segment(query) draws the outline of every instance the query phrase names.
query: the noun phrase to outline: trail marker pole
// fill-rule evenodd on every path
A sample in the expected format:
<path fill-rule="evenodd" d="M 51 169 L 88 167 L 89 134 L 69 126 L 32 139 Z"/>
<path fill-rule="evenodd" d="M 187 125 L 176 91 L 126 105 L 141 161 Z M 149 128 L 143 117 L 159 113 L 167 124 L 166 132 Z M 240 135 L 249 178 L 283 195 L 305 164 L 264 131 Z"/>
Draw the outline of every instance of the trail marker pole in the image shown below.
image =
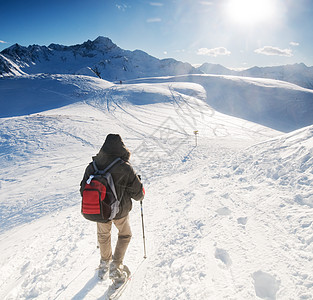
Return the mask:
<path fill-rule="evenodd" d="M 195 132 L 194 130 L 195 138 L 195 146 L 197 146 L 197 136 L 199 132 L 198 131 L 197 129 Z"/>

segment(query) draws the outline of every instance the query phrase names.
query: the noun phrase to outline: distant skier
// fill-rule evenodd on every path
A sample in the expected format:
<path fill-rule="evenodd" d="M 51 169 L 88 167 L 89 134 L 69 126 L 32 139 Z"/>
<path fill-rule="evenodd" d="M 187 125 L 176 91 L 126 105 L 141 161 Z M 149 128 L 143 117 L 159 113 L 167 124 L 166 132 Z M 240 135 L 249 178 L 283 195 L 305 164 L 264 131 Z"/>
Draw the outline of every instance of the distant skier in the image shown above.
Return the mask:
<path fill-rule="evenodd" d="M 119 134 L 108 134 L 106 139 L 98 154 L 93 158 L 99 170 L 104 169 L 113 161 L 118 157 L 122 159 L 122 162 L 115 164 L 110 170 L 115 186 L 117 195 L 120 201 L 119 211 L 114 219 L 105 223 L 101 223 L 97 222 L 97 235 L 100 248 L 101 258 L 98 273 L 99 278 L 102 279 L 109 273 L 109 277 L 115 282 L 121 282 L 125 281 L 125 273 L 130 274 L 127 266 L 123 265 L 123 260 L 128 246 L 132 236 L 129 220 L 129 213 L 132 208 L 132 202 L 131 198 L 140 201 L 144 198 L 144 189 L 139 176 L 138 177 L 129 162 L 130 152 L 125 146 Z M 118 228 L 118 238 L 115 249 L 114 255 L 112 257 L 111 236 L 111 232 L 112 222 Z M 81 185 L 81 194 L 90 175 L 94 173 L 94 169 L 92 163 L 87 166 Z"/>

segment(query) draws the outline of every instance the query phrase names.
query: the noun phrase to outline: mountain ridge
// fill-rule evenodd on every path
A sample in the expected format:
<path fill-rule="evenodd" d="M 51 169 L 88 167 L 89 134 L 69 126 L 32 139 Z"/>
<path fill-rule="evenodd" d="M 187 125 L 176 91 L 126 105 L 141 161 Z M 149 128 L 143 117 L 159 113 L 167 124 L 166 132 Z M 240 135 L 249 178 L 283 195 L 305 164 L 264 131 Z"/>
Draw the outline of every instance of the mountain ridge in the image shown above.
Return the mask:
<path fill-rule="evenodd" d="M 279 66 L 265 67 L 261 67 L 255 66 L 245 70 L 239 71 L 229 69 L 221 65 L 215 64 L 205 63 L 196 69 L 199 70 L 206 74 L 225 75 L 231 75 L 248 77 L 273 79 L 293 83 L 305 88 L 313 89 L 313 67 L 308 67 L 303 63 L 299 63 Z"/>
<path fill-rule="evenodd" d="M 189 64 L 170 59 L 160 60 L 140 50 L 133 51 L 121 49 L 108 38 L 100 36 L 93 41 L 89 40 L 81 44 L 67 46 L 56 44 L 51 44 L 48 46 L 33 45 L 26 47 L 16 44 L 2 51 L 0 55 L 0 76 L 4 77 L 9 76 L 23 75 L 23 73 L 32 74 L 40 73 L 57 74 L 92 75 L 110 81 L 131 79 L 141 77 L 173 75 L 196 73 L 196 69 Z M 17 68 L 11 68 L 15 64 Z"/>
<path fill-rule="evenodd" d="M 0 77 L 16 76 L 28 74 L 46 73 L 51 74 L 64 74 L 85 75 L 97 77 L 111 81 L 120 81 L 144 77 L 167 76 L 172 76 L 190 74 L 201 74 L 230 75 L 281 80 L 293 83 L 305 88 L 313 89 L 313 67 L 309 67 L 302 63 L 288 65 L 269 67 L 255 67 L 240 71 L 231 70 L 219 64 L 205 63 L 198 67 L 193 67 L 190 63 L 178 61 L 172 58 L 160 59 L 156 58 L 141 50 L 136 50 L 132 51 L 123 49 L 118 46 L 108 37 L 99 36 L 94 41 L 88 40 L 80 44 L 68 46 L 52 43 L 48 46 L 30 45 L 26 47 L 16 43 L 0 52 Z"/>

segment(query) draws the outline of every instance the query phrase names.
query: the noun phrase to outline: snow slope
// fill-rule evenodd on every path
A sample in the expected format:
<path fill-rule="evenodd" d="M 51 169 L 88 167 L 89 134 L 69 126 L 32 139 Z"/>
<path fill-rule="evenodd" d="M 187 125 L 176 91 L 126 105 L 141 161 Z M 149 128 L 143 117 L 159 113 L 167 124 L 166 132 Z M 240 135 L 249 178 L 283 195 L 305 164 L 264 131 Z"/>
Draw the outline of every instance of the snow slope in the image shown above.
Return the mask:
<path fill-rule="evenodd" d="M 210 106 L 220 112 L 231 115 L 264 125 L 282 131 L 287 132 L 313 124 L 313 90 L 302 88 L 296 85 L 283 81 L 268 79 L 234 76 L 208 75 L 183 75 L 181 76 L 174 76 L 131 80 L 127 83 L 139 83 L 143 81 L 151 83 L 164 83 L 173 81 L 178 82 L 191 82 L 199 84 L 205 89 L 206 93 L 205 99 Z"/>
<path fill-rule="evenodd" d="M 258 181 L 262 181 L 270 179 L 270 183 L 274 182 L 279 185 L 292 187 L 294 190 L 294 194 L 290 201 L 295 201 L 301 204 L 313 207 L 313 192 L 308 189 L 313 183 L 312 179 L 313 167 L 313 126 L 309 126 L 274 139 L 257 144 L 251 147 L 251 155 L 247 158 L 241 159 L 236 172 L 252 176 Z"/>
<path fill-rule="evenodd" d="M 82 100 L 89 98 L 92 91 L 96 92 L 112 85 L 110 82 L 85 76 L 71 76 L 38 74 L 40 75 L 31 75 L 21 76 L 0 80 L 0 94 L 1 108 L 0 117 L 10 117 L 35 113 L 50 109 L 64 106 Z"/>
<path fill-rule="evenodd" d="M 119 99 L 126 98 L 134 104 L 145 104 L 163 101 L 165 90 L 167 94 L 166 101 L 173 101 L 171 86 L 175 83 L 176 87 L 180 86 L 183 92 L 190 96 L 206 101 L 212 108 L 220 112 L 271 127 L 277 130 L 287 132 L 313 124 L 313 90 L 302 88 L 296 85 L 281 81 L 266 79 L 232 76 L 208 75 L 189 75 L 145 78 L 127 81 L 126 90 L 123 85 L 117 85 L 110 90 L 102 89 L 113 84 L 109 82 L 84 76 L 62 75 L 46 75 L 42 74 L 22 76 L 0 80 L 0 100 L 3 104 L 0 117 L 7 117 L 39 112 L 43 110 L 64 105 L 91 98 L 107 97 L 114 90 Z M 158 94 L 158 85 L 169 88 L 162 89 L 162 94 Z M 131 86 L 132 83 L 136 84 L 133 91 Z"/>
<path fill-rule="evenodd" d="M 147 80 L 125 85 L 117 85 L 87 76 L 28 77 L 29 86 L 39 87 L 43 83 L 44 88 L 37 95 L 24 88 L 24 99 L 32 99 L 34 108 L 39 102 L 42 107 L 33 114 L 25 108 L 26 114 L 12 112 L 11 116 L 0 119 L 0 148 L 1 152 L 0 195 L 1 230 L 0 241 L 0 299 L 103 299 L 109 282 L 98 282 L 96 277 L 99 254 L 96 245 L 95 224 L 83 219 L 80 213 L 79 183 L 86 165 L 101 146 L 107 134 L 111 132 L 120 133 L 132 153 L 131 162 L 142 177 L 147 193 L 144 202 L 144 212 L 148 258 L 144 262 L 139 204 L 135 202 L 131 217 L 133 238 L 124 261 L 136 275 L 121 299 L 313 299 L 313 248 L 312 197 L 310 186 L 313 178 L 311 154 L 313 129 L 309 127 L 287 134 L 247 121 L 219 113 L 206 103 L 207 93 L 205 86 L 195 82 L 183 82 L 174 78 Z M 63 90 L 61 94 L 55 96 L 56 104 L 54 109 L 46 110 L 44 92 L 48 86 L 51 91 Z M 21 95 L 16 81 L 11 81 L 17 95 Z M 199 131 L 198 143 L 195 147 L 194 129 Z M 15 97 L 8 93 L 8 102 Z"/>

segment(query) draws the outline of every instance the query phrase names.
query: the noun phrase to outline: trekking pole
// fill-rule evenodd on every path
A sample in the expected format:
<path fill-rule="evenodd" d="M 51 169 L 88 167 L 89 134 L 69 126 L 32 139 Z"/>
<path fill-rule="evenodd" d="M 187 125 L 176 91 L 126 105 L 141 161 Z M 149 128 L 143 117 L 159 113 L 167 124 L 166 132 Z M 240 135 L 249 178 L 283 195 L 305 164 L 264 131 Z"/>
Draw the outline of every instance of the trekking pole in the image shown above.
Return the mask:
<path fill-rule="evenodd" d="M 144 226 L 143 212 L 143 208 L 142 201 L 140 201 L 141 208 L 141 212 L 142 226 L 143 235 L 144 251 L 144 259 L 146 259 L 147 258 L 146 253 L 145 237 Z"/>

